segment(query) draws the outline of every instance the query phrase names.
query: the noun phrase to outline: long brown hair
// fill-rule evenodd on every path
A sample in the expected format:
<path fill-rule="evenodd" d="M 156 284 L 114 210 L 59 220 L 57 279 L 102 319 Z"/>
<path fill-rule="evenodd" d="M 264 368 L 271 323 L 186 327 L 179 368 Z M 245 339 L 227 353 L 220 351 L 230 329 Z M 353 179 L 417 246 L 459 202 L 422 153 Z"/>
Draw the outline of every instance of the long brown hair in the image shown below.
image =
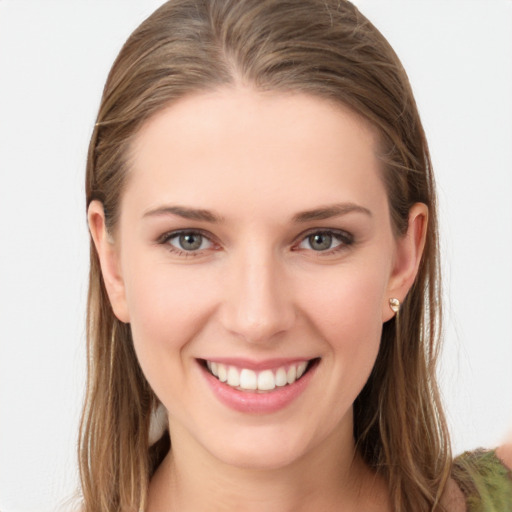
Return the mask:
<path fill-rule="evenodd" d="M 93 199 L 103 202 L 108 230 L 114 235 L 124 183 L 129 172 L 129 146 L 142 124 L 158 111 L 188 94 L 241 83 L 259 90 L 300 92 L 340 102 L 370 122 L 380 135 L 379 150 L 395 234 L 402 237 L 407 228 L 409 208 L 418 201 L 429 207 L 429 221 L 425 251 L 415 283 L 402 306 L 399 323 L 394 319 L 384 324 L 380 350 L 373 372 L 354 404 L 354 432 L 357 448 L 367 463 L 386 477 L 394 511 L 436 511 L 450 470 L 451 453 L 435 375 L 441 324 L 438 235 L 434 181 L 428 147 L 409 82 L 397 56 L 380 32 L 347 0 L 173 0 L 165 4 L 138 27 L 124 45 L 109 74 L 88 153 L 86 184 L 87 207 Z M 80 432 L 79 461 L 85 512 L 135 511 L 144 508 L 149 480 L 170 445 L 165 437 L 150 449 L 148 445 L 150 414 L 157 401 L 138 365 L 131 338 L 130 326 L 117 321 L 109 304 L 96 252 L 91 240 L 91 261 L 88 306 L 88 385 Z"/>

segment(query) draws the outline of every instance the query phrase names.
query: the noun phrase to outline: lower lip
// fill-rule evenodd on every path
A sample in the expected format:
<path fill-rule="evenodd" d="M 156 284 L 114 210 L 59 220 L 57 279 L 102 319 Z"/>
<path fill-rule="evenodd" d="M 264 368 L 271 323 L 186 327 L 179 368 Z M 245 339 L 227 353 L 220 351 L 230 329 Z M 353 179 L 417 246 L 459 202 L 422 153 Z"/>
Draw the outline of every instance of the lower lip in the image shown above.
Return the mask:
<path fill-rule="evenodd" d="M 303 393 L 312 379 L 318 364 L 314 363 L 303 376 L 292 384 L 281 387 L 276 387 L 273 391 L 261 392 L 241 391 L 221 382 L 211 374 L 201 365 L 202 370 L 208 384 L 221 403 L 239 412 L 258 414 L 270 414 L 284 409 Z"/>

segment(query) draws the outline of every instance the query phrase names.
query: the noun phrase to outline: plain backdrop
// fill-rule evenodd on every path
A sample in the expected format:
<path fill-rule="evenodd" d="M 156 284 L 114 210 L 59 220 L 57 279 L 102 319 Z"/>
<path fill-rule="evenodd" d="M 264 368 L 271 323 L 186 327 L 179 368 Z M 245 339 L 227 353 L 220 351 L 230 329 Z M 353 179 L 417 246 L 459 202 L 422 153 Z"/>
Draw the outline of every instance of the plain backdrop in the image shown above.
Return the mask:
<path fill-rule="evenodd" d="M 76 442 L 78 418 L 83 394 L 85 366 L 84 322 L 88 264 L 88 246 L 83 187 L 86 150 L 107 72 L 126 37 L 162 0 L 0 0 L 0 511 L 5 512 L 42 512 L 55 510 L 77 487 Z M 446 341 L 440 371 L 441 382 L 456 453 L 481 446 L 493 447 L 501 442 L 512 425 L 512 6 L 509 0 L 362 0 L 356 2 L 393 45 L 409 73 L 430 144 L 439 187 L 446 303 Z"/>

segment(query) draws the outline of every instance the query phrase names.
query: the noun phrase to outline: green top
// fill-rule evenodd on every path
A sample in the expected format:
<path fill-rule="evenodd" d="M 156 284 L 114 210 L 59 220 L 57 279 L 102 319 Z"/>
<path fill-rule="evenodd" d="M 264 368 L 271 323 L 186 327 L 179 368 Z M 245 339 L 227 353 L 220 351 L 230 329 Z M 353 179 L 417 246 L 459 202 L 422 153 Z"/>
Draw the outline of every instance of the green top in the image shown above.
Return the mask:
<path fill-rule="evenodd" d="M 471 452 L 466 452 L 456 458 L 453 465 L 452 476 L 461 489 L 466 498 L 467 506 L 467 512 L 512 512 L 512 473 L 501 461 L 496 455 L 495 451 L 486 451 L 481 449 Z"/>

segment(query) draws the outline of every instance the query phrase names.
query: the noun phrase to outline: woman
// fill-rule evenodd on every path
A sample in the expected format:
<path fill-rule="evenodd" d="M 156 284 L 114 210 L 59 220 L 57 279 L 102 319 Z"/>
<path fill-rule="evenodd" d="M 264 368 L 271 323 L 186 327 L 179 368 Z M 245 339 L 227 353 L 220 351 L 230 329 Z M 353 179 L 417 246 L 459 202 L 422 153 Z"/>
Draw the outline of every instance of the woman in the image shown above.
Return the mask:
<path fill-rule="evenodd" d="M 81 432 L 80 458 L 85 510 L 403 510 L 463 510 L 477 499 L 501 511 L 511 495 L 505 468 L 492 452 L 467 456 L 453 464 L 435 377 L 441 311 L 435 191 L 427 144 L 405 72 L 385 39 L 350 3 L 334 1 L 181 1 L 167 2 L 134 32 L 115 61 L 106 85 L 88 157 L 87 204 L 92 241 L 89 304 L 89 385 Z M 492 482 L 501 488 L 490 496 L 478 471 L 482 465 L 492 473 Z M 162 412 L 169 422 L 163 432 L 155 427 Z"/>

